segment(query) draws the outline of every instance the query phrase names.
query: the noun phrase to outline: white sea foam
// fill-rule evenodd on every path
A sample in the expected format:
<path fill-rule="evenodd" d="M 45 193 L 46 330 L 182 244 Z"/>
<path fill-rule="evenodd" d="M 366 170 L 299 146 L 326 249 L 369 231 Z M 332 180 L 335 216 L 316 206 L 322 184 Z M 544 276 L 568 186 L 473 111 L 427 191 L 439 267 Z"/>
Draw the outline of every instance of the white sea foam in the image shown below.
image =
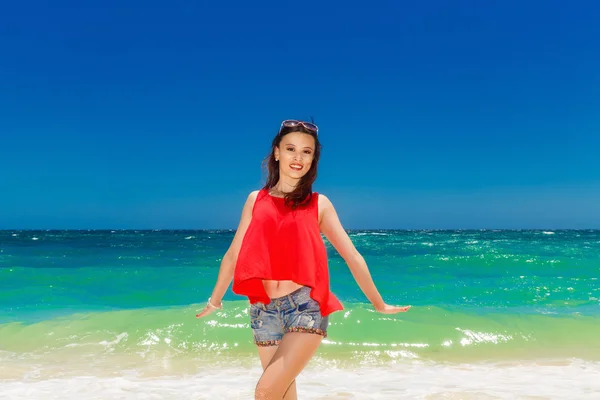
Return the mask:
<path fill-rule="evenodd" d="M 99 344 L 105 346 L 108 350 L 112 351 L 113 350 L 115 345 L 119 344 L 124 338 L 126 341 L 129 335 L 125 332 L 123 332 L 118 335 L 117 335 L 115 339 L 111 341 L 103 341 L 99 342 Z"/>
<path fill-rule="evenodd" d="M 369 400 L 400 399 L 537 399 L 591 400 L 600 398 L 600 363 L 575 360 L 563 360 L 554 362 L 541 362 L 490 364 L 438 364 L 415 362 L 383 367 L 353 369 L 325 368 L 314 365 L 308 367 L 297 379 L 299 398 L 306 400 L 347 399 Z M 112 372 L 112 376 L 98 377 L 84 374 L 41 380 L 39 374 L 29 373 L 21 379 L 0 380 L 0 398 L 15 400 L 35 399 L 40 400 L 160 399 L 169 400 L 190 399 L 253 400 L 253 389 L 261 373 L 259 366 L 249 367 L 236 366 L 229 368 L 207 368 L 201 373 L 192 375 L 144 376 L 134 371 Z"/>

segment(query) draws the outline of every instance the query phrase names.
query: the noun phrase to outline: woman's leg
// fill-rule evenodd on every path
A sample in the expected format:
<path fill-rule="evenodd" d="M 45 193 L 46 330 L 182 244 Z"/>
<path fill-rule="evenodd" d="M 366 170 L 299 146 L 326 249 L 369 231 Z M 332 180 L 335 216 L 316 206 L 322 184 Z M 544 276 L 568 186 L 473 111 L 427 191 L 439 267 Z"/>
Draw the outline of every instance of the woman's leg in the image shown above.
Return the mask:
<path fill-rule="evenodd" d="M 257 385 L 255 395 L 255 400 L 282 400 L 284 395 L 296 377 L 306 365 L 318 348 L 323 338 L 321 335 L 297 332 L 291 332 L 285 334 L 278 347 L 264 371 Z"/>
<path fill-rule="evenodd" d="M 278 348 L 278 344 L 277 346 L 259 346 L 258 351 L 263 371 L 266 369 Z M 297 396 L 296 383 L 294 379 L 290 385 L 285 394 L 282 400 L 297 400 Z"/>

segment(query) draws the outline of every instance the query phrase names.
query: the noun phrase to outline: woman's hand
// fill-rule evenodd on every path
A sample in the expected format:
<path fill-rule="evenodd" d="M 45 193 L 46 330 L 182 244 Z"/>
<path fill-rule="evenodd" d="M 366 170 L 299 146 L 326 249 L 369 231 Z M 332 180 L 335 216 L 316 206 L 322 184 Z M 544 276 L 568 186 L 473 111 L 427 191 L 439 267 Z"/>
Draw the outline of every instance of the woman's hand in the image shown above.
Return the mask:
<path fill-rule="evenodd" d="M 410 305 L 408 306 L 393 306 L 385 304 L 380 308 L 376 308 L 376 311 L 385 314 L 395 314 L 400 312 L 404 312 L 408 311 L 411 307 Z"/>
<path fill-rule="evenodd" d="M 201 318 L 206 316 L 218 309 L 222 309 L 223 307 L 222 303 L 219 304 L 219 306 L 216 306 L 212 303 L 210 297 L 209 299 L 206 306 L 205 307 L 200 313 L 196 314 L 196 318 Z"/>
<path fill-rule="evenodd" d="M 200 313 L 196 314 L 196 318 L 201 318 L 207 316 L 213 312 L 215 311 L 215 309 L 207 305 Z"/>

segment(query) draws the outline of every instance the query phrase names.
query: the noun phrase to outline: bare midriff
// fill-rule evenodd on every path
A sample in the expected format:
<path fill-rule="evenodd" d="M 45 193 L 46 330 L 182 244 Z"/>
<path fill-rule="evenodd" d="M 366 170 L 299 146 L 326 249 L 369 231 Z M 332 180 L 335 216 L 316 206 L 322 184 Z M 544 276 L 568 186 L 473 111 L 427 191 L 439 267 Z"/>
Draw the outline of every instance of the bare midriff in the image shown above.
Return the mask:
<path fill-rule="evenodd" d="M 278 281 L 276 280 L 263 280 L 263 285 L 268 297 L 272 299 L 282 297 L 287 295 L 302 287 L 302 286 L 293 281 L 289 280 Z"/>

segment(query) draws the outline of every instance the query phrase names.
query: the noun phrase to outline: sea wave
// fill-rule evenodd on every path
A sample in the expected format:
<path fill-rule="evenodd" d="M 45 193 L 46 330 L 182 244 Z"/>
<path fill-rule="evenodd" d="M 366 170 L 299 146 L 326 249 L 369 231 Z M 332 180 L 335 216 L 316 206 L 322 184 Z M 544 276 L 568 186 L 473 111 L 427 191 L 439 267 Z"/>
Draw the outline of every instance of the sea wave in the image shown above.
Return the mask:
<path fill-rule="evenodd" d="M 331 314 L 328 335 L 320 349 L 321 357 L 332 362 L 353 365 L 388 365 L 403 360 L 427 360 L 439 362 L 473 362 L 485 360 L 509 360 L 528 358 L 568 357 L 599 361 L 600 357 L 597 340 L 600 335 L 600 318 L 592 316 L 543 314 L 482 310 L 454 310 L 437 307 L 414 307 L 407 313 L 392 315 L 381 314 L 362 304 L 350 304 L 344 311 Z M 221 357 L 228 356 L 241 359 L 255 354 L 245 301 L 226 302 L 226 309 L 214 313 L 203 319 L 195 319 L 195 311 L 202 306 L 166 308 L 152 308 L 75 314 L 31 323 L 10 322 L 0 325 L 1 364 L 19 359 L 100 359 L 118 354 L 131 360 L 189 358 L 205 359 L 218 364 Z"/>
<path fill-rule="evenodd" d="M 324 368 L 317 356 L 296 380 L 300 398 L 308 400 L 412 400 L 417 399 L 440 400 L 455 399 L 470 400 L 512 399 L 596 400 L 600 392 L 600 364 L 578 360 L 510 363 L 447 364 L 411 362 L 382 367 L 363 366 L 351 369 L 335 367 Z M 74 374 L 65 374 L 50 379 L 38 374 L 14 379 L 0 380 L 0 393 L 12 400 L 44 399 L 49 400 L 160 399 L 164 400 L 187 399 L 198 399 L 249 400 L 254 399 L 254 388 L 262 372 L 256 357 L 254 364 L 248 367 L 239 366 L 234 363 L 226 367 L 215 367 L 209 364 L 194 363 L 193 373 L 173 374 L 166 365 L 149 370 L 117 370 L 108 366 L 103 373 L 90 374 L 88 369 Z"/>

